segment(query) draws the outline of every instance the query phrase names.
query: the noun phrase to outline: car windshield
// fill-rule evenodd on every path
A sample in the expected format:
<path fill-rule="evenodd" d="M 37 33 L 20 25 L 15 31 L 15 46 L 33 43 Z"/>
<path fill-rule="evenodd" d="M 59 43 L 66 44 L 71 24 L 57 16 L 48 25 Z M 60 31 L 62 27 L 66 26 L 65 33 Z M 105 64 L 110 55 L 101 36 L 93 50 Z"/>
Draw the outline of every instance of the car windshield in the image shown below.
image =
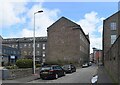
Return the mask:
<path fill-rule="evenodd" d="M 41 70 L 50 70 L 52 68 L 50 67 L 42 67 Z"/>
<path fill-rule="evenodd" d="M 70 65 L 64 65 L 63 68 L 70 68 Z"/>

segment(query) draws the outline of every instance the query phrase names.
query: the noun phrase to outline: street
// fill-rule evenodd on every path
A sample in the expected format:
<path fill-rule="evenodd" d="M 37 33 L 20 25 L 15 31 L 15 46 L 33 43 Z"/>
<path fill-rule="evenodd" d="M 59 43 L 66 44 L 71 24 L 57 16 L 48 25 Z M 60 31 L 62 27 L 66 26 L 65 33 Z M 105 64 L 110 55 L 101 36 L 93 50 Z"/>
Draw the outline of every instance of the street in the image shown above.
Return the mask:
<path fill-rule="evenodd" d="M 9 80 L 3 80 L 3 83 L 90 83 L 90 81 L 93 75 L 97 73 L 97 66 L 96 65 L 92 65 L 92 66 L 84 68 L 80 68 L 76 70 L 76 72 L 70 74 L 66 74 L 66 76 L 61 77 L 57 79 L 49 80 L 44 80 L 40 79 L 39 75 L 38 78 L 34 79 L 36 80 L 25 81 L 26 79 L 25 78 L 21 79 Z"/>
<path fill-rule="evenodd" d="M 96 74 L 97 70 L 97 66 L 93 65 L 92 66 L 84 68 L 77 69 L 77 71 L 73 73 L 69 74 L 66 74 L 66 76 L 61 77 L 57 79 L 51 80 L 45 80 L 39 79 L 31 81 L 30 83 L 90 83 L 90 81 L 93 75 Z"/>
<path fill-rule="evenodd" d="M 97 70 L 97 66 L 93 65 L 94 66 L 89 66 L 91 67 L 77 69 L 77 71 L 73 73 L 69 74 L 66 74 L 66 76 L 61 77 L 57 79 L 51 80 L 44 80 L 40 79 L 29 82 L 32 83 L 90 83 L 90 81 L 93 75 L 96 74 Z"/>

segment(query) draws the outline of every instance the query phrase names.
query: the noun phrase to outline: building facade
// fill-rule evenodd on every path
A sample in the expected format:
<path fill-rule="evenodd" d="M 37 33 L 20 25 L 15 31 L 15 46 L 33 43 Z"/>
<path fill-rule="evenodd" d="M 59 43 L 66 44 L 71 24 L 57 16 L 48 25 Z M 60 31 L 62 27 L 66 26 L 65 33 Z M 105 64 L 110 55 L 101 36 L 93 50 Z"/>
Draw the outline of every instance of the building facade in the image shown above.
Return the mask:
<path fill-rule="evenodd" d="M 0 66 L 9 65 L 10 64 L 14 64 L 16 60 L 20 57 L 20 54 L 18 49 L 10 47 L 6 45 L 4 45 L 2 44 L 3 40 L 3 39 L 0 35 Z"/>
<path fill-rule="evenodd" d="M 112 77 L 112 78 L 115 82 L 120 83 L 120 62 L 119 64 L 120 60 L 120 17 L 119 19 L 120 15 L 120 11 L 117 12 L 111 16 L 104 20 L 103 27 L 103 49 L 104 65 L 105 67 L 109 72 Z"/>
<path fill-rule="evenodd" d="M 2 38 L 0 34 L 0 68 L 2 65 Z"/>
<path fill-rule="evenodd" d="M 62 17 L 54 23 L 49 27 L 47 28 L 48 38 L 47 43 L 46 58 L 46 62 L 48 63 L 52 62 L 59 63 L 75 63 L 80 65 L 81 64 L 84 62 L 87 62 L 89 59 L 90 43 L 89 39 L 89 35 L 85 35 L 85 34 L 80 26 L 81 25 L 79 25 L 64 17 Z"/>
<path fill-rule="evenodd" d="M 5 65 L 15 64 L 16 60 L 20 58 L 20 54 L 18 49 L 14 48 L 8 46 L 2 45 L 2 63 L 3 67 Z"/>
<path fill-rule="evenodd" d="M 27 38 L 13 38 L 3 39 L 3 44 L 10 47 L 18 49 L 20 52 L 20 57 L 23 58 L 31 58 L 29 59 L 33 58 L 33 38 L 31 37 Z M 36 40 L 35 43 L 35 49 L 36 47 L 35 52 L 35 59 L 36 63 L 38 63 L 45 62 L 46 50 L 47 37 L 36 37 L 35 40 Z"/>
<path fill-rule="evenodd" d="M 103 25 L 103 30 L 104 28 L 103 33 L 103 41 L 104 43 L 103 42 L 104 55 L 106 54 L 106 53 L 114 43 L 118 36 L 119 36 L 118 31 L 118 13 L 120 12 L 118 12 L 116 13 L 104 20 Z"/>
<path fill-rule="evenodd" d="M 99 49 L 95 48 L 93 48 L 93 59 L 94 63 L 99 64 L 97 65 L 102 65 L 103 64 L 102 60 L 103 62 L 103 51 Z"/>
<path fill-rule="evenodd" d="M 89 61 L 93 63 L 94 61 L 94 57 L 92 52 L 90 55 Z"/>

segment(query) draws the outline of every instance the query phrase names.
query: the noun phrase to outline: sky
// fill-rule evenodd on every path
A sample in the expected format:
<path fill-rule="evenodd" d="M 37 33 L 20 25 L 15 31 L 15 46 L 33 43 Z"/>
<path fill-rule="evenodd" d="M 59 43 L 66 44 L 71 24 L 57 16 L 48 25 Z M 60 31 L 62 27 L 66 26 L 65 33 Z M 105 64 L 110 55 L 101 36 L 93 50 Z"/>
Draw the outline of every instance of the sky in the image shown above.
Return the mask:
<path fill-rule="evenodd" d="M 75 0 L 71 2 L 70 1 L 64 2 L 64 0 L 60 1 L 62 2 L 53 1 L 55 0 L 50 1 L 46 1 L 44 0 L 40 1 L 24 0 L 13 1 L 3 0 L 0 4 L 1 8 L 0 9 L 0 35 L 4 38 L 14 38 L 31 37 L 33 36 L 34 20 L 34 13 L 40 10 L 44 10 L 42 11 L 44 12 L 35 14 L 35 36 L 39 37 L 43 36 L 47 36 L 47 27 L 48 27 L 53 23 L 63 16 L 67 18 L 80 25 L 85 33 L 86 34 L 90 33 L 89 34 L 90 40 L 90 52 L 92 52 L 92 48 L 94 47 L 100 49 L 102 49 L 102 36 L 103 24 L 103 20 L 107 18 L 118 11 L 118 2 L 116 1 L 112 2 L 106 1 L 105 3 L 105 0 L 101 2 L 100 1 L 96 2 L 93 0 L 90 2 L 85 1 L 87 0 L 81 1 L 77 1 Z"/>

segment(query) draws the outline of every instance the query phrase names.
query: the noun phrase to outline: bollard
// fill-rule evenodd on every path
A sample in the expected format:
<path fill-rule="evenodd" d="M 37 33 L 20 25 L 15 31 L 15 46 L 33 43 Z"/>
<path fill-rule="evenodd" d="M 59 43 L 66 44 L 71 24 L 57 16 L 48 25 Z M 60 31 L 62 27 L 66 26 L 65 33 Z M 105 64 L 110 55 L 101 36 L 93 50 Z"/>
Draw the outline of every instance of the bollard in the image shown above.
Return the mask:
<path fill-rule="evenodd" d="M 8 79 L 9 77 L 9 70 L 7 69 L 2 69 L 2 80 Z"/>

